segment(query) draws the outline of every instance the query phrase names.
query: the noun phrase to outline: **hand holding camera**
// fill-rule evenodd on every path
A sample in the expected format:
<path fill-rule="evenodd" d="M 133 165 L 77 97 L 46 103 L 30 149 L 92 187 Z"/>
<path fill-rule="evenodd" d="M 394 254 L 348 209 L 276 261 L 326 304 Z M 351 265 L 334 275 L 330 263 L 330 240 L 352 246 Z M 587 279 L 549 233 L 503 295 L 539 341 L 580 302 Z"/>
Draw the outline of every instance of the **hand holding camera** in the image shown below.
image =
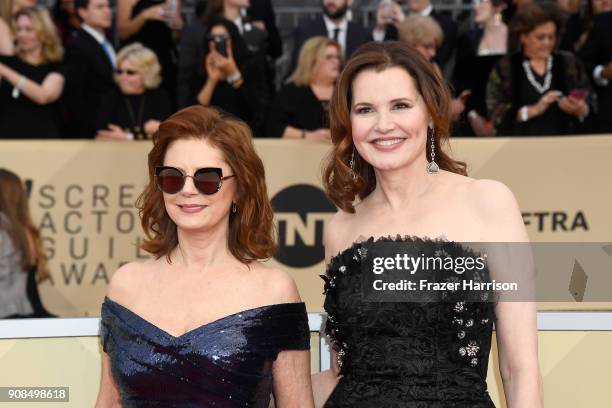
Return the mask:
<path fill-rule="evenodd" d="M 382 0 L 379 4 L 377 9 L 376 22 L 376 29 L 383 29 L 385 25 L 390 24 L 398 24 L 404 21 L 405 15 L 399 4 L 392 0 Z"/>
<path fill-rule="evenodd" d="M 216 81 L 235 77 L 240 73 L 232 53 L 231 38 L 226 34 L 221 35 L 208 35 L 209 45 L 209 52 L 206 58 L 206 69 L 209 78 Z"/>

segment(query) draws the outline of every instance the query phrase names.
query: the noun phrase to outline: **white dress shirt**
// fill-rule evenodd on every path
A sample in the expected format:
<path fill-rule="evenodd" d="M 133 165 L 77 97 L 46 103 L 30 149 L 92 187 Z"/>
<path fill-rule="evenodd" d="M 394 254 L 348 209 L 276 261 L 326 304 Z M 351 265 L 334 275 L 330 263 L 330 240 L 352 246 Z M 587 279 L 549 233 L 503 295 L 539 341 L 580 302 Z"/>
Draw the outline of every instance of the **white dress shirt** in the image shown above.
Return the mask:
<path fill-rule="evenodd" d="M 340 44 L 343 55 L 347 54 L 346 53 L 346 44 L 348 25 L 348 20 L 345 16 L 338 25 L 326 15 L 323 15 L 323 17 L 327 32 L 330 39 L 334 39 L 334 30 L 339 28 L 338 35 L 338 43 Z"/>

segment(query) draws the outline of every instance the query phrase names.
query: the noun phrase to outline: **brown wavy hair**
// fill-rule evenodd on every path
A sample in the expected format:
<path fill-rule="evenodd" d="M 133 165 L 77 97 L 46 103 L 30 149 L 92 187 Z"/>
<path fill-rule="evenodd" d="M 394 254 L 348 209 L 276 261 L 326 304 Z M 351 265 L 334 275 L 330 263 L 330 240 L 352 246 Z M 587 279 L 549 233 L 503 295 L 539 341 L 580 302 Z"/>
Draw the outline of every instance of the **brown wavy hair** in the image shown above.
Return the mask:
<path fill-rule="evenodd" d="M 512 52 L 519 51 L 521 48 L 520 36 L 524 34 L 528 34 L 539 26 L 552 21 L 556 28 L 556 34 L 555 47 L 558 46 L 563 33 L 564 26 L 563 21 L 563 13 L 559 6 L 556 2 L 548 0 L 535 3 L 528 3 L 519 7 L 509 24 L 508 29 L 508 50 Z"/>
<path fill-rule="evenodd" d="M 368 43 L 360 47 L 348 61 L 337 82 L 330 105 L 330 126 L 333 148 L 326 160 L 323 171 L 323 182 L 328 195 L 337 206 L 346 212 L 354 213 L 353 203 L 356 197 L 363 200 L 376 188 L 376 180 L 373 167 L 360 157 L 353 144 L 350 114 L 352 99 L 352 84 L 357 75 L 364 70 L 373 70 L 379 72 L 392 67 L 404 68 L 414 80 L 417 90 L 423 98 L 428 112 L 432 119 L 436 162 L 441 169 L 467 176 L 466 163 L 454 160 L 441 148 L 443 144 L 448 144 L 450 121 L 450 92 L 445 81 L 430 62 L 425 59 L 416 49 L 397 41 L 388 41 L 381 43 Z M 354 181 L 348 163 L 354 150 L 354 170 L 357 177 Z M 426 153 L 430 157 L 431 144 L 427 142 Z"/>
<path fill-rule="evenodd" d="M 6 169 L 0 168 L 0 214 L 4 215 L 0 219 L 0 228 L 6 230 L 15 247 L 19 251 L 21 258 L 21 265 L 23 272 L 27 272 L 32 266 L 36 265 L 37 269 L 37 279 L 39 282 L 49 278 L 49 273 L 47 267 L 47 258 L 43 248 L 40 231 L 33 224 L 29 209 L 27 192 L 20 178 L 14 173 Z M 30 243 L 30 238 L 33 244 L 33 248 Z"/>
<path fill-rule="evenodd" d="M 174 114 L 162 123 L 153 138 L 154 145 L 148 156 L 149 183 L 136 201 L 146 238 L 139 247 L 154 255 L 158 259 L 165 255 L 170 263 L 170 253 L 178 244 L 177 227 L 166 212 L 162 192 L 157 188 L 154 174 L 156 166 L 163 165 L 165 154 L 170 144 L 176 140 L 195 139 L 205 140 L 220 151 L 236 176 L 237 188 L 236 213 L 230 213 L 229 222 L 228 249 L 237 259 L 247 265 L 250 261 L 270 258 L 276 249 L 275 232 L 273 221 L 273 211 L 268 197 L 263 163 L 255 151 L 250 128 L 242 121 L 215 108 L 199 106 L 191 106 Z"/>

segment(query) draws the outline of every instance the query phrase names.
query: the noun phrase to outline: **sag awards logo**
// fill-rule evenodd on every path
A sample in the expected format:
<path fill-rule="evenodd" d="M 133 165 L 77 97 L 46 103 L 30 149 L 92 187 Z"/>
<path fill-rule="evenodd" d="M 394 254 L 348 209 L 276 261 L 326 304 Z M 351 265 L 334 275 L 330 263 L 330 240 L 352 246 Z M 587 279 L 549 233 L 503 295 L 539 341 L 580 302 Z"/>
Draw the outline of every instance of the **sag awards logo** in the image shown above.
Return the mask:
<path fill-rule="evenodd" d="M 323 228 L 325 223 L 336 211 L 336 207 L 329 200 L 321 189 L 312 185 L 300 184 L 288 187 L 282 190 L 273 197 L 272 203 L 275 213 L 279 236 L 278 249 L 275 259 L 285 265 L 292 267 L 308 267 L 321 262 L 324 258 L 323 235 Z"/>
<path fill-rule="evenodd" d="M 69 184 L 51 183 L 39 184 L 28 178 L 25 183 L 30 199 L 30 203 L 36 225 L 41 232 L 44 249 L 50 263 L 51 284 L 55 285 L 56 280 L 63 286 L 95 286 L 101 284 L 108 284 L 111 272 L 123 264 L 135 259 L 146 259 L 150 256 L 140 249 L 139 245 L 142 241 L 139 215 L 134 203 L 140 189 L 140 185 L 125 183 L 92 184 L 73 182 Z"/>

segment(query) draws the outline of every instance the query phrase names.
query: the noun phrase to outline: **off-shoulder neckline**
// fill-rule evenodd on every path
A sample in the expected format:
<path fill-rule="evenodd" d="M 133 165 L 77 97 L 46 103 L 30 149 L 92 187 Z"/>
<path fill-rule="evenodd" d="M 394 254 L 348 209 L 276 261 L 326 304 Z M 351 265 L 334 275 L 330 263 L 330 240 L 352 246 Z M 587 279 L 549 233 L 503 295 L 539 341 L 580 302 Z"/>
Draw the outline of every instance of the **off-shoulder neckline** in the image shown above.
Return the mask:
<path fill-rule="evenodd" d="M 180 335 L 175 335 L 162 328 L 141 316 L 127 307 L 105 296 L 104 298 L 103 307 L 106 305 L 110 305 L 118 308 L 126 312 L 133 317 L 174 340 L 180 340 L 199 332 L 207 328 L 213 327 L 227 320 L 229 320 L 241 314 L 256 314 L 267 309 L 286 307 L 305 306 L 305 302 L 292 302 L 264 305 L 239 311 L 219 318 L 203 324 Z"/>

